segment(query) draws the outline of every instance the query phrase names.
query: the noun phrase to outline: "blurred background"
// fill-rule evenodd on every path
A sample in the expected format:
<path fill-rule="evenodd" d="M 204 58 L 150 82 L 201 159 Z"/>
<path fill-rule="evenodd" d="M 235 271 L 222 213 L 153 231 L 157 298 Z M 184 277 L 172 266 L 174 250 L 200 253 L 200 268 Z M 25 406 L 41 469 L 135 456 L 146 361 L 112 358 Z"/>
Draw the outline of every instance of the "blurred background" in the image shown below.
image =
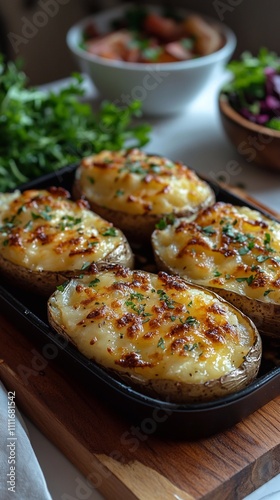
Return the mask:
<path fill-rule="evenodd" d="M 24 69 L 27 74 L 32 85 L 42 84 L 65 77 L 78 69 L 66 45 L 65 39 L 67 30 L 77 21 L 89 14 L 123 3 L 117 0 L 0 0 L 0 50 L 9 59 L 20 57 L 24 60 Z M 182 7 L 208 15 L 217 20 L 223 22 L 234 30 L 238 41 L 234 56 L 238 55 L 244 50 L 249 50 L 256 54 L 261 45 L 280 53 L 279 23 L 279 0 L 163 0 L 154 2 L 134 2 L 142 5 L 147 3 Z"/>

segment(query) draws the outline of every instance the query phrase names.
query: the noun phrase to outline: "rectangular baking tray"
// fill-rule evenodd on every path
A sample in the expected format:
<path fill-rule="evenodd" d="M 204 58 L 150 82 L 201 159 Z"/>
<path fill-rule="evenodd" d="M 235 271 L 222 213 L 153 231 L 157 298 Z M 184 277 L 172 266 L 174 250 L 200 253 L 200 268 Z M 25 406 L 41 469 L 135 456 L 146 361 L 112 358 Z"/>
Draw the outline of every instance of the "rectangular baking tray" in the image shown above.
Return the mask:
<path fill-rule="evenodd" d="M 93 393 L 104 400 L 112 413 L 121 412 L 124 418 L 148 433 L 155 432 L 167 437 L 195 440 L 209 436 L 227 429 L 245 418 L 280 394 L 280 360 L 279 344 L 275 346 L 272 341 L 263 338 L 263 356 L 259 374 L 255 381 L 243 390 L 211 402 L 191 404 L 176 404 L 150 397 L 130 387 L 85 357 L 50 328 L 47 320 L 46 299 L 18 290 L 1 280 L 0 289 L 0 299 L 1 309 L 18 325 L 23 332 L 42 345 L 53 346 L 53 352 L 57 352 L 55 362 L 65 367 L 65 375 L 74 369 L 81 382 L 92 388 Z M 62 186 L 71 192 L 72 185 L 77 165 L 71 165 L 50 174 L 43 176 L 21 186 L 20 189 L 47 188 L 51 186 Z M 246 205 L 261 211 L 266 215 L 271 216 L 251 203 L 246 203 L 240 198 L 207 179 L 207 181 L 215 191 L 217 201 L 222 201 L 238 205 Z"/>

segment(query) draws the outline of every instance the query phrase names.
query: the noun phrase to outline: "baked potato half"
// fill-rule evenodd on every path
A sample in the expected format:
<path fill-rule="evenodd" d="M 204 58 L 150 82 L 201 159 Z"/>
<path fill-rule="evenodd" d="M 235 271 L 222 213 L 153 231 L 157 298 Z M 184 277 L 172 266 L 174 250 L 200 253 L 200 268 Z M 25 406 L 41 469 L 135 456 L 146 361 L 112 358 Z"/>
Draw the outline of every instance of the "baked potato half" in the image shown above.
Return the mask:
<path fill-rule="evenodd" d="M 137 149 L 110 152 L 105 151 L 90 157 L 84 158 L 77 170 L 73 196 L 77 198 L 83 197 L 88 200 L 92 210 L 108 220 L 112 221 L 115 226 L 120 228 L 132 242 L 150 241 L 150 237 L 156 223 L 165 216 L 190 217 L 196 215 L 198 211 L 214 203 L 215 199 L 214 193 L 209 185 L 198 177 L 191 169 L 179 162 L 173 162 L 166 158 L 156 155 L 150 155 Z"/>
<path fill-rule="evenodd" d="M 76 202 L 69 200 L 69 193 L 62 188 L 53 187 L 48 190 L 29 190 L 22 193 L 18 191 L 11 194 L 0 194 L 0 272 L 12 283 L 49 296 L 56 286 L 64 282 L 67 277 L 81 274 L 93 262 L 110 262 L 121 263 L 127 266 L 133 266 L 133 254 L 125 237 L 121 231 L 91 211 L 86 202 L 81 200 Z"/>
<path fill-rule="evenodd" d="M 148 394 L 177 403 L 183 403 L 213 400 L 244 388 L 257 376 L 261 358 L 261 340 L 255 325 L 242 313 L 216 294 L 201 287 L 190 284 L 180 278 L 161 272 L 157 275 L 143 271 L 127 269 L 121 266 L 111 266 L 104 269 L 92 269 L 92 274 L 70 280 L 61 290 L 56 290 L 48 300 L 48 314 L 50 325 L 60 334 L 67 338 L 82 354 L 123 379 L 131 385 Z"/>
<path fill-rule="evenodd" d="M 219 202 L 200 213 L 194 221 L 190 223 L 187 219 L 176 220 L 173 225 L 167 225 L 160 230 L 155 230 L 152 236 L 152 243 L 157 264 L 159 268 L 181 276 L 193 283 L 212 289 L 240 309 L 253 320 L 259 330 L 268 335 L 279 337 L 280 305 L 280 223 L 267 217 L 258 211 L 246 207 L 239 207 Z"/>

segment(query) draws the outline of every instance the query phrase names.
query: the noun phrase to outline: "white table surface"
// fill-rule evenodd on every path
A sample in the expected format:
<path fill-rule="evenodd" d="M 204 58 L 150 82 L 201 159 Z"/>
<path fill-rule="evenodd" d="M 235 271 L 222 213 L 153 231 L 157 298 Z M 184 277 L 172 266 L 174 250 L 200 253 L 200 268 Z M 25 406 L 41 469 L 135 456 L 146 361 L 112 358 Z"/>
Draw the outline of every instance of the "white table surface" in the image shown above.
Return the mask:
<path fill-rule="evenodd" d="M 181 160 L 199 172 L 208 175 L 214 179 L 221 175 L 227 178 L 231 185 L 245 184 L 247 192 L 263 203 L 280 213 L 280 173 L 274 173 L 265 169 L 258 168 L 251 163 L 249 164 L 237 153 L 224 134 L 220 123 L 217 102 L 217 91 L 225 77 L 224 75 L 217 75 L 213 85 L 178 116 L 155 118 L 147 117 L 146 120 L 152 125 L 153 129 L 151 142 L 146 147 L 147 151 L 165 155 L 175 160 Z M 54 500 L 98 499 L 102 498 L 73 465 L 39 432 L 29 420 L 25 419 L 30 435 L 30 439 L 43 471 L 51 494 Z M 280 469 L 279 475 L 248 496 L 245 500 L 259 500 L 263 498 L 267 498 L 275 500 L 280 499 Z M 229 175 L 229 168 L 233 165 L 235 161 L 234 175 Z M 95 90 L 88 87 L 95 99 Z"/>

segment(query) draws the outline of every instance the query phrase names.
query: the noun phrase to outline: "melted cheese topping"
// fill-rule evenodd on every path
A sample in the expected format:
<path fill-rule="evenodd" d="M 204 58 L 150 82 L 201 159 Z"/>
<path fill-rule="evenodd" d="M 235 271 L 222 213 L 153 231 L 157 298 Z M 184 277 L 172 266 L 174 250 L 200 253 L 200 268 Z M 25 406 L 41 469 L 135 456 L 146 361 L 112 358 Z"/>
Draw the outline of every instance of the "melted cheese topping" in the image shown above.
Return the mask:
<path fill-rule="evenodd" d="M 212 379 L 216 379 L 240 366 L 254 341 L 254 331 L 248 319 L 237 310 L 210 292 L 190 285 L 178 277 L 172 277 L 163 272 L 156 275 L 141 271 L 132 271 L 116 266 L 113 270 L 109 270 L 79 279 L 71 280 L 63 291 L 56 291 L 49 301 L 52 316 L 85 356 L 94 360 L 105 367 L 124 372 L 129 372 L 144 379 L 157 378 L 193 383 L 201 383 Z"/>
<path fill-rule="evenodd" d="M 153 244 L 161 259 L 172 272 L 182 275 L 188 280 L 201 285 L 222 288 L 266 302 L 280 303 L 280 224 L 266 217 L 257 211 L 244 207 L 236 207 L 229 204 L 217 203 L 215 205 L 205 210 L 191 223 L 184 219 L 178 220 L 173 226 L 169 225 L 163 230 L 156 230 L 153 235 Z"/>
<path fill-rule="evenodd" d="M 143 214 L 147 213 L 158 214 L 166 214 L 188 210 L 195 213 L 200 205 L 207 206 L 213 201 L 213 194 L 209 185 L 198 178 L 194 172 L 179 162 L 175 163 L 163 157 L 152 155 L 148 155 L 136 148 L 127 152 L 123 151 L 112 152 L 104 151 L 96 155 L 83 159 L 81 164 L 77 171 L 77 177 L 83 194 L 91 202 L 115 210 L 131 214 Z"/>
<path fill-rule="evenodd" d="M 103 259 L 121 243 L 123 235 L 109 223 L 86 208 L 84 201 L 75 202 L 68 200 L 69 193 L 62 188 L 50 188 L 49 191 L 28 190 L 22 194 L 18 191 L 12 194 L 0 194 L 0 252 L 4 258 L 14 263 L 33 270 L 42 270 L 59 271 L 80 269 L 87 264 Z"/>

